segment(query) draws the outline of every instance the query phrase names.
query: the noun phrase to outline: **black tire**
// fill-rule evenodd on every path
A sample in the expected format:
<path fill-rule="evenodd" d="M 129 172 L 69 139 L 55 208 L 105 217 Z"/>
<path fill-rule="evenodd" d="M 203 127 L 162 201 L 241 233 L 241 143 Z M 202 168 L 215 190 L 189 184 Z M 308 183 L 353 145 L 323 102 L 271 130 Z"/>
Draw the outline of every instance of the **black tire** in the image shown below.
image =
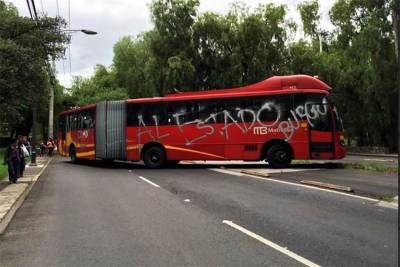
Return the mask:
<path fill-rule="evenodd" d="M 153 169 L 161 168 L 165 166 L 167 162 L 166 159 L 166 155 L 164 151 L 161 147 L 156 146 L 152 146 L 144 151 L 143 158 L 143 160 L 146 166 Z"/>
<path fill-rule="evenodd" d="M 72 163 L 77 164 L 78 162 L 78 160 L 76 156 L 76 149 L 73 145 L 70 149 L 69 155 Z"/>
<path fill-rule="evenodd" d="M 275 144 L 270 147 L 267 152 L 266 159 L 267 160 L 269 165 L 273 168 L 284 168 L 289 167 L 292 159 L 291 151 L 287 148 L 284 146 L 279 144 Z"/>

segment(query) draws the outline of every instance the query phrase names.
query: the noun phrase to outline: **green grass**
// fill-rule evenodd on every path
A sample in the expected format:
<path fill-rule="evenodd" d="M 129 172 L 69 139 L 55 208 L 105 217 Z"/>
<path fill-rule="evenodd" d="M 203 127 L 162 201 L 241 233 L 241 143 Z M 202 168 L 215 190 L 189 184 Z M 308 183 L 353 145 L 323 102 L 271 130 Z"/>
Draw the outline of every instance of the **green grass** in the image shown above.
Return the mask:
<path fill-rule="evenodd" d="M 398 173 L 398 168 L 393 167 L 389 167 L 381 163 L 374 163 L 370 162 L 372 163 L 343 163 L 343 168 L 348 169 L 354 169 L 368 171 L 386 173 Z"/>
<path fill-rule="evenodd" d="M 386 196 L 378 198 L 383 201 L 389 202 L 390 203 L 395 201 L 394 196 Z"/>
<path fill-rule="evenodd" d="M 398 173 L 398 168 L 394 167 L 389 167 L 381 163 L 367 162 L 369 163 L 344 163 L 340 162 L 334 163 L 336 162 L 323 163 L 323 161 L 315 160 L 295 160 L 292 162 L 295 166 L 297 164 L 301 165 L 316 164 L 320 164 L 327 168 L 346 169 L 351 169 L 367 171 L 373 172 L 388 173 Z"/>
<path fill-rule="evenodd" d="M 0 148 L 0 180 L 4 179 L 8 174 L 7 165 L 5 165 L 3 164 L 4 158 L 4 149 Z"/>

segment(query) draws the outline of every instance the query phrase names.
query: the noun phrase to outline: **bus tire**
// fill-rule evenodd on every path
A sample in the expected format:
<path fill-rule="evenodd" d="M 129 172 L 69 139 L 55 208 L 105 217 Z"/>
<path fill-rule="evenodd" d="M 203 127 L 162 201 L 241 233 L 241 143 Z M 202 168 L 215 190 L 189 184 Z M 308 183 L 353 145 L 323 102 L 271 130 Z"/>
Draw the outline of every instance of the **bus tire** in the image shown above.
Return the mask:
<path fill-rule="evenodd" d="M 69 153 L 70 158 L 72 163 L 77 164 L 78 162 L 78 160 L 76 154 L 76 150 L 75 146 L 71 146 Z"/>
<path fill-rule="evenodd" d="M 147 149 L 144 152 L 143 156 L 143 160 L 146 166 L 150 168 L 155 169 L 164 167 L 167 161 L 166 160 L 166 155 L 164 151 L 161 147 L 157 146 L 152 146 Z"/>
<path fill-rule="evenodd" d="M 267 160 L 269 165 L 273 168 L 285 168 L 289 166 L 290 166 L 291 160 L 292 160 L 291 153 L 286 147 L 279 144 L 274 144 L 269 148 L 267 152 L 266 159 Z"/>

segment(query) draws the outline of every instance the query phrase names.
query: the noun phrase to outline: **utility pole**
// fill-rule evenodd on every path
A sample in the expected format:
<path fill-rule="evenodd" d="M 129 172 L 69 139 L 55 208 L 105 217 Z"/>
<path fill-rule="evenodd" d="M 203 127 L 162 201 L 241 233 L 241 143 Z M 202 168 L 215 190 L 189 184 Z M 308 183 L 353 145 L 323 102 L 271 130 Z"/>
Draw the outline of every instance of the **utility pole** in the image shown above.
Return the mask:
<path fill-rule="evenodd" d="M 30 166 L 36 166 L 36 142 L 37 144 L 36 135 L 37 117 L 37 106 L 35 101 L 34 101 L 32 109 L 33 117 L 33 122 L 31 131 L 32 131 L 31 150 L 31 161 Z"/>
<path fill-rule="evenodd" d="M 395 40 L 395 51 L 397 67 L 397 86 L 396 86 L 398 97 L 398 117 L 400 113 L 400 0 L 394 0 L 392 3 L 392 16 L 393 28 Z M 399 151 L 400 147 L 400 124 L 398 121 L 398 146 L 397 148 Z M 399 121 L 399 118 L 396 120 Z"/>
<path fill-rule="evenodd" d="M 52 69 L 49 68 L 50 88 L 50 92 L 49 109 L 49 113 L 48 132 L 48 138 L 52 138 L 53 139 L 54 118 L 54 101 L 55 83 L 54 78 L 52 72 L 53 71 L 55 70 L 55 63 L 53 59 L 52 64 Z"/>

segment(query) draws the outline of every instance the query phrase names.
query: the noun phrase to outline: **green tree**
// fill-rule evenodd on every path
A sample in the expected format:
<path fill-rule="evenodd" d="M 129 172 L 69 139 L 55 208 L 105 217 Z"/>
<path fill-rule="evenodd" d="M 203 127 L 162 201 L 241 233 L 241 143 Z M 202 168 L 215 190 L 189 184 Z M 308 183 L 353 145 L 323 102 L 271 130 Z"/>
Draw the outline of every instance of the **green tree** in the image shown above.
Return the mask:
<path fill-rule="evenodd" d="M 383 145 L 388 146 L 393 150 L 397 149 L 396 133 L 397 125 L 397 106 L 398 92 L 396 86 L 396 71 L 398 67 L 396 62 L 392 20 L 390 22 L 391 7 L 389 1 L 338 0 L 332 8 L 331 13 L 331 19 L 336 28 L 337 35 L 334 44 L 341 62 L 340 76 L 336 82 L 338 93 L 344 114 L 346 126 L 350 135 L 356 137 L 359 145 Z"/>
<path fill-rule="evenodd" d="M 155 65 L 155 59 L 150 49 L 150 44 L 152 36 L 155 32 L 149 32 L 136 37 L 138 38 L 126 37 L 121 38 L 114 46 L 113 69 L 118 87 L 126 88 L 128 95 L 132 98 L 149 97 L 157 95 L 157 91 L 158 71 Z"/>
<path fill-rule="evenodd" d="M 106 100 L 120 100 L 128 98 L 127 91 L 123 88 L 117 87 L 115 83 L 115 78 L 114 74 L 110 71 L 103 65 L 97 65 L 95 69 L 95 73 L 93 77 L 89 78 L 77 77 L 74 78 L 71 90 L 73 102 L 78 106 L 82 106 L 87 104 L 91 104 L 99 102 Z"/>
<path fill-rule="evenodd" d="M 26 17 L 19 16 L 15 7 L 11 4 L 7 4 L 2 0 L 0 0 L 0 113 L 0 122 L 8 124 L 13 133 L 17 127 L 20 132 L 24 134 L 28 134 L 32 123 L 31 118 L 31 112 L 32 106 L 40 103 L 46 106 L 49 86 L 49 82 L 47 69 L 49 57 L 55 59 L 63 55 L 68 38 L 60 29 L 65 26 L 65 22 L 60 18 L 41 17 L 36 22 Z"/>
<path fill-rule="evenodd" d="M 199 0 L 154 0 L 151 5 L 151 14 L 154 25 L 154 33 L 150 47 L 155 59 L 155 66 L 159 73 L 157 84 L 157 90 L 159 95 L 163 95 L 174 88 L 178 90 L 185 90 L 193 88 L 193 83 L 194 69 L 192 60 L 194 51 L 192 42 L 193 26 L 199 4 Z M 185 71 L 178 75 L 177 70 Z"/>

